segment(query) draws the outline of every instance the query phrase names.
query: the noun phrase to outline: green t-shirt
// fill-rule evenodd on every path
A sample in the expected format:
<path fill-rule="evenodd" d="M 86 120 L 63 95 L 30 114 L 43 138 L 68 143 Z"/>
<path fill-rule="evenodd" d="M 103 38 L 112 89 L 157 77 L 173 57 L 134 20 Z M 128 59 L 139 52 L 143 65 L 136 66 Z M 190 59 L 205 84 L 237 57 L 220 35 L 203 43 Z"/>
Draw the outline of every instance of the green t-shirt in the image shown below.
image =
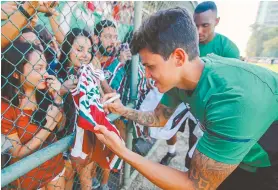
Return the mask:
<path fill-rule="evenodd" d="M 213 40 L 206 44 L 199 44 L 200 56 L 201 57 L 203 57 L 207 55 L 208 54 L 213 53 L 220 56 L 224 57 L 233 58 L 239 58 L 240 56 L 239 50 L 238 49 L 236 45 L 230 40 L 226 37 L 220 34 L 216 33 L 215 34 Z"/>
<path fill-rule="evenodd" d="M 278 74 L 264 68 L 254 65 L 245 63 L 240 60 L 225 58 L 212 54 L 201 59 L 205 62 L 203 72 L 197 86 L 194 91 L 189 91 L 173 88 L 163 96 L 161 103 L 169 107 L 175 108 L 182 102 L 189 103 L 193 114 L 201 123 L 204 134 L 198 142 L 197 149 L 208 157 L 220 162 L 230 164 L 237 164 L 241 163 L 241 167 L 249 171 L 255 171 L 257 167 L 269 167 L 275 160 L 270 156 L 278 154 L 277 137 L 274 133 L 278 134 L 278 125 L 270 127 L 273 122 L 278 120 Z"/>

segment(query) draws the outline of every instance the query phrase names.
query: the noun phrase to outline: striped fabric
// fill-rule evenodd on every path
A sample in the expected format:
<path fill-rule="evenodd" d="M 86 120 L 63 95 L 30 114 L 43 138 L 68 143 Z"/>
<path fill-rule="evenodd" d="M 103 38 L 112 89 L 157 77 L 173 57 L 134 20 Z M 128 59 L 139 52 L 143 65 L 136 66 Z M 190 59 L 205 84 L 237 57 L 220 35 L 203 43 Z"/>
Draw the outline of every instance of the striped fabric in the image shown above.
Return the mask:
<path fill-rule="evenodd" d="M 101 63 L 103 71 L 104 71 L 105 78 L 110 86 L 115 90 L 122 95 L 123 90 L 124 88 L 123 84 L 126 73 L 124 68 L 125 64 L 120 62 L 118 58 L 114 57 L 110 57 L 110 58 L 107 62 L 103 63 Z"/>
<path fill-rule="evenodd" d="M 123 104 L 126 105 L 128 104 L 130 100 L 130 96 L 131 66 L 131 62 L 124 64 L 119 61 L 116 57 L 111 57 L 106 63 L 102 63 L 102 68 L 104 72 L 106 80 L 107 80 L 110 86 L 114 89 L 121 95 L 121 99 Z M 145 71 L 144 67 L 140 61 L 138 65 L 137 95 L 135 105 L 135 109 L 138 109 L 148 93 L 150 89 L 147 88 L 147 80 L 145 76 Z M 141 134 L 138 134 L 139 128 L 140 125 L 134 122 L 133 138 L 137 138 L 141 136 Z M 124 118 L 121 119 L 125 120 Z"/>
<path fill-rule="evenodd" d="M 138 67 L 138 71 L 137 90 L 137 95 L 135 103 L 135 109 L 138 110 L 145 99 L 147 95 L 150 91 L 147 86 L 147 80 L 145 74 L 145 69 L 141 62 L 139 62 Z M 122 97 L 122 103 L 125 105 L 127 105 L 130 100 L 130 96 L 131 74 L 131 64 L 125 66 L 126 72 L 125 78 L 123 80 L 124 85 L 124 89 L 121 93 Z M 133 138 L 137 138 L 142 137 L 142 133 L 140 131 L 143 126 L 135 122 L 133 122 L 134 129 L 133 132 Z"/>
<path fill-rule="evenodd" d="M 79 81 L 76 89 L 72 90 L 72 94 L 76 108 L 77 112 L 77 116 L 75 126 L 76 129 L 81 128 L 95 133 L 94 127 L 98 124 L 106 126 L 109 131 L 113 131 L 115 133 L 121 138 L 118 130 L 117 129 L 106 116 L 106 115 L 103 109 L 103 106 L 100 101 L 99 82 L 104 78 L 102 70 L 98 70 L 94 69 L 92 65 L 88 64 L 82 66 L 80 72 Z M 117 155 L 113 154 L 113 156 L 104 158 L 109 162 L 110 169 L 120 169 L 122 165 L 122 161 Z"/>
<path fill-rule="evenodd" d="M 105 77 L 111 87 L 117 91 L 121 96 L 122 103 L 125 105 L 129 104 L 130 98 L 131 66 L 131 62 L 125 64 L 120 62 L 117 57 L 111 57 L 106 63 L 102 63 L 102 68 L 104 72 Z M 138 66 L 137 95 L 135 103 L 135 109 L 139 109 L 147 94 L 149 93 L 150 89 L 147 88 L 147 80 L 145 76 L 145 69 L 141 62 L 139 62 Z M 142 136 L 140 132 L 139 131 L 142 126 L 137 123 L 133 122 L 134 129 L 133 132 L 133 138 L 138 138 Z M 124 120 L 126 119 L 122 118 L 120 118 Z"/>

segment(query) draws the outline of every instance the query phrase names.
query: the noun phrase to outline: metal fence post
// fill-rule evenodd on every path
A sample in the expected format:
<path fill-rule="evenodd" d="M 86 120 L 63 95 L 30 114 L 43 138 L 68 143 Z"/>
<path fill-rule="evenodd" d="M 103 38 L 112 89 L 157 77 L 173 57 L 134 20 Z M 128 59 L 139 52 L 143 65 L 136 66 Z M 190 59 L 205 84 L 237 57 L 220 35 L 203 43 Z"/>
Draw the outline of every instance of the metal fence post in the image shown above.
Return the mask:
<path fill-rule="evenodd" d="M 139 55 L 137 54 L 132 57 L 132 64 L 131 85 L 131 100 L 134 101 L 137 99 L 137 89 L 138 75 L 138 71 Z M 143 2 L 136 1 L 135 3 L 134 12 L 134 31 L 136 31 L 140 27 L 142 20 L 142 14 Z"/>
<path fill-rule="evenodd" d="M 127 136 L 126 145 L 128 149 L 132 150 L 132 142 L 133 138 L 132 136 L 133 122 L 131 121 L 129 121 L 126 130 L 127 128 Z M 131 174 L 130 175 L 131 171 L 131 166 L 126 162 L 125 161 L 124 168 L 124 186 L 126 186 L 129 182 Z"/>
<path fill-rule="evenodd" d="M 138 75 L 138 71 L 139 55 L 134 55 L 132 58 L 132 64 L 131 68 L 132 72 L 131 77 L 131 87 L 130 85 L 131 91 L 130 96 L 132 104 L 133 103 L 135 103 L 135 101 L 137 98 L 137 89 Z M 142 19 L 142 14 L 143 2 L 136 1 L 135 3 L 134 10 L 134 31 L 136 31 L 140 26 Z M 127 131 L 127 140 L 126 145 L 128 149 L 132 150 L 132 145 L 133 135 L 132 137 L 133 129 L 133 122 L 131 121 L 128 122 Z M 124 185 L 125 187 L 128 183 L 129 184 L 130 179 L 131 167 L 128 163 L 125 162 L 124 167 Z"/>

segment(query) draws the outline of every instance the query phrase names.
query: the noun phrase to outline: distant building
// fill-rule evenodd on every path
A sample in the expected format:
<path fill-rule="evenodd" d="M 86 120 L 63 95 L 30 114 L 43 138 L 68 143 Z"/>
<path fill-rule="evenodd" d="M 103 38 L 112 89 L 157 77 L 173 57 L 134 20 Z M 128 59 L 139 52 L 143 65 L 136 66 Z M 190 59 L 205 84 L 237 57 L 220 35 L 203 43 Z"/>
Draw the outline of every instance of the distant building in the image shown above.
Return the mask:
<path fill-rule="evenodd" d="M 256 21 L 256 24 L 260 26 L 261 25 L 273 27 L 278 26 L 278 1 L 261 1 L 258 9 Z"/>

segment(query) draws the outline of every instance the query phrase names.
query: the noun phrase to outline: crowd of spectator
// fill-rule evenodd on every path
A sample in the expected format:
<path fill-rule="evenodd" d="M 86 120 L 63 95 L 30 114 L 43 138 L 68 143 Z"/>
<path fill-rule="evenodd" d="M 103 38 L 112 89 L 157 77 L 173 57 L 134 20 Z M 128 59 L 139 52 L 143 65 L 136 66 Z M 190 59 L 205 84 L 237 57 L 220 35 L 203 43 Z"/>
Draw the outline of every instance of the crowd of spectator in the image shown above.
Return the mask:
<path fill-rule="evenodd" d="M 57 19 L 59 13 L 56 9 L 58 2 L 4 2 L 1 6 L 1 53 L 2 66 L 1 77 L 1 113 L 2 157 L 1 168 L 4 168 L 76 131 L 75 126 L 76 110 L 71 91 L 77 87 L 79 77 L 78 72 L 82 65 L 92 64 L 93 68 L 103 70 L 105 79 L 98 83 L 101 95 L 111 92 L 117 91 L 126 104 L 129 102 L 130 86 L 129 79 L 131 71 L 131 60 L 132 56 L 129 47 L 130 38 L 132 30 L 127 33 L 124 41 L 120 41 L 118 36 L 117 23 L 121 18 L 130 24 L 126 16 L 120 16 L 120 9 L 127 10 L 132 9 L 132 4 L 123 5 L 115 3 L 107 3 L 113 7 L 111 13 L 113 20 L 103 19 L 87 30 L 83 28 L 72 28 L 66 33 Z M 7 187 L 27 189 L 72 189 L 75 173 L 78 173 L 81 189 L 109 189 L 108 184 L 110 169 L 98 159 L 102 151 L 94 147 L 93 155 L 87 163 L 80 163 L 70 155 L 71 148 L 63 153 L 59 154 L 11 183 Z M 138 84 L 139 94 L 143 98 L 148 91 L 147 82 L 144 76 L 142 64 L 138 77 L 146 82 Z M 114 122 L 121 135 L 125 140 L 125 130 L 127 122 L 121 118 Z M 85 5 L 92 11 L 98 13 L 103 11 L 103 4 L 89 2 Z M 52 30 L 48 29 L 45 25 L 38 24 L 39 16 L 43 15 L 48 19 Z M 98 164 L 103 170 L 101 181 L 97 179 L 96 168 Z M 90 140 L 95 139 L 91 134 L 87 134 Z"/>

